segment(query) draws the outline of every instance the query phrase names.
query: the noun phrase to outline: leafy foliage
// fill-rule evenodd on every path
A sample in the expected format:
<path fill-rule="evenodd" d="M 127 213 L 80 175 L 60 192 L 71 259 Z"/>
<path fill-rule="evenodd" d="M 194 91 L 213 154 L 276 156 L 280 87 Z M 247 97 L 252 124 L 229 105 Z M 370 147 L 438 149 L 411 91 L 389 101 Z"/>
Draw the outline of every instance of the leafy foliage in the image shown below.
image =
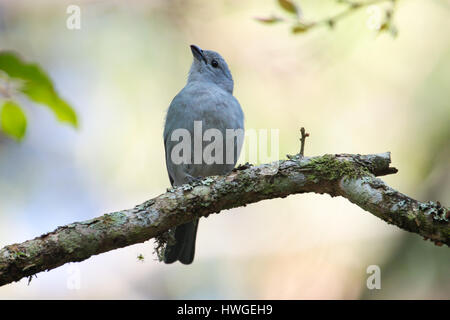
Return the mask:
<path fill-rule="evenodd" d="M 291 23 L 291 32 L 295 34 L 304 33 L 319 26 L 328 26 L 329 28 L 333 28 L 337 22 L 343 19 L 347 16 L 361 9 L 383 3 L 390 3 L 390 7 L 384 9 L 384 17 L 379 25 L 373 27 L 378 33 L 389 32 L 393 38 L 397 36 L 398 31 L 393 23 L 393 16 L 397 0 L 380 0 L 362 1 L 336 0 L 336 2 L 346 7 L 344 10 L 336 14 L 317 21 L 309 21 L 303 18 L 301 7 L 298 4 L 291 0 L 277 0 L 279 6 L 286 12 L 290 14 L 285 17 L 274 16 L 274 15 L 267 17 L 256 17 L 255 20 L 265 24 L 271 24 L 283 21 Z"/>
<path fill-rule="evenodd" d="M 19 141 L 24 137 L 26 129 L 27 122 L 26 121 L 26 117 L 21 108 L 15 103 L 11 101 L 6 101 L 3 105 L 1 110 L 0 117 L 0 122 L 2 130 L 9 136 Z"/>
<path fill-rule="evenodd" d="M 78 125 L 76 113 L 69 104 L 58 95 L 50 79 L 44 71 L 36 64 L 24 62 L 16 53 L 8 51 L 0 51 L 0 70 L 7 75 L 7 81 L 19 81 L 21 84 L 17 90 L 22 93 L 30 100 L 49 107 L 59 121 L 67 123 L 75 127 Z M 2 93 L 8 100 L 3 107 L 1 120 L 3 131 L 9 135 L 20 140 L 25 133 L 26 127 L 26 118 L 19 106 L 15 103 L 11 101 L 14 92 L 9 92 L 7 88 L 0 88 Z"/>

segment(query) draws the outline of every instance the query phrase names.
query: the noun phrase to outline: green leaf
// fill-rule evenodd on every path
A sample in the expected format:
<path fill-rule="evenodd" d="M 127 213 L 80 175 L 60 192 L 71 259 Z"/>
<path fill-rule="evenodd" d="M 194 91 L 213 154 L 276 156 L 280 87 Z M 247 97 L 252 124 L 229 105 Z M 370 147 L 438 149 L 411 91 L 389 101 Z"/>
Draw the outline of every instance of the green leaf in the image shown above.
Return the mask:
<path fill-rule="evenodd" d="M 299 24 L 294 25 L 291 30 L 293 34 L 298 33 L 303 33 L 308 31 L 310 27 L 311 26 L 303 23 L 297 23 Z"/>
<path fill-rule="evenodd" d="M 0 70 L 3 70 L 9 77 L 17 79 L 23 80 L 23 85 L 20 89 L 29 99 L 35 102 L 43 104 L 49 107 L 53 112 L 59 121 L 66 122 L 76 127 L 77 125 L 77 118 L 76 114 L 70 105 L 59 96 L 47 74 L 36 64 L 27 63 L 22 60 L 16 53 L 7 51 L 0 51 Z"/>
<path fill-rule="evenodd" d="M 278 4 L 286 11 L 298 15 L 300 11 L 296 4 L 294 3 L 290 0 L 278 0 Z"/>
<path fill-rule="evenodd" d="M 269 24 L 271 24 L 282 21 L 283 19 L 280 18 L 275 16 L 272 16 L 268 17 L 255 17 L 254 19 L 262 23 Z"/>
<path fill-rule="evenodd" d="M 15 103 L 11 101 L 6 101 L 3 105 L 0 115 L 0 122 L 2 130 L 8 135 L 13 138 L 19 141 L 24 137 L 26 130 L 27 123 L 25 115 L 20 107 Z"/>

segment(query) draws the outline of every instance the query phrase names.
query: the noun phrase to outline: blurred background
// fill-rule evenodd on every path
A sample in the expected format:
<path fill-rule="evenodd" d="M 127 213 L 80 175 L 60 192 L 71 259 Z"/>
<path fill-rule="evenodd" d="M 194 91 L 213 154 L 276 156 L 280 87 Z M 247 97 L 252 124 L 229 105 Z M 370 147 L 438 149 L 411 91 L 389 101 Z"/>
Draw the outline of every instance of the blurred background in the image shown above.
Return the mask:
<path fill-rule="evenodd" d="M 419 200 L 439 200 L 443 205 L 450 206 L 450 2 L 445 0 L 398 0 L 394 18 L 398 36 L 375 32 L 367 26 L 368 12 L 363 9 L 337 23 L 333 30 L 323 27 L 293 35 L 287 22 L 264 26 L 253 17 L 283 14 L 276 1 L 200 0 L 106 1 L 46 1 L 0 0 L 0 49 L 16 50 L 26 60 L 39 63 L 52 79 L 58 91 L 75 109 L 80 124 L 78 129 L 59 123 L 48 108 L 27 102 L 22 103 L 28 119 L 27 135 L 20 144 L 0 134 L 0 247 L 32 238 L 65 224 L 132 207 L 165 191 L 170 184 L 166 173 L 162 135 L 165 112 L 175 94 L 184 86 L 192 59 L 189 44 L 220 52 L 228 62 L 235 80 L 235 94 L 244 109 L 247 129 L 279 129 L 279 158 L 299 151 L 299 127 L 304 126 L 311 135 L 306 144 L 306 156 L 330 153 L 375 153 L 392 151 L 393 164 L 400 173 L 382 178 L 392 187 Z M 342 198 L 332 198 L 327 195 L 305 194 L 262 202 L 202 219 L 199 229 L 195 261 L 191 266 L 161 264 L 155 258 L 152 241 L 109 252 L 38 275 L 29 285 L 27 279 L 0 288 L 0 299 L 143 299 L 179 298 L 264 299 L 450 299 L 450 257 L 448 247 L 440 247 L 388 224 Z M 343 6 L 335 1 L 301 0 L 300 4 L 306 19 L 319 19 L 339 12 Z M 81 30 L 68 30 L 66 7 L 72 3 L 81 7 Z M 378 265 L 381 270 L 381 290 L 369 290 L 366 285 L 368 265 Z"/>

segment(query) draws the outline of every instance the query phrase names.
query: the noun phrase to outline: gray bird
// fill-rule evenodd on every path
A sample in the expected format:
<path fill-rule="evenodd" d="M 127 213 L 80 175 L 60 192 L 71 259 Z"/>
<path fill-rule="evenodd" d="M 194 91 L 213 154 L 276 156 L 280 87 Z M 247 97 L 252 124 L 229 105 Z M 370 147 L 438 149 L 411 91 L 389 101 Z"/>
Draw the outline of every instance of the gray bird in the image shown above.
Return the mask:
<path fill-rule="evenodd" d="M 226 136 L 226 129 L 240 130 L 243 135 L 244 123 L 244 116 L 239 103 L 233 95 L 234 82 L 227 64 L 219 53 L 201 49 L 197 46 L 190 45 L 194 59 L 190 69 L 186 86 L 175 96 L 168 109 L 164 129 L 164 138 L 166 165 L 170 181 L 173 186 L 177 186 L 195 181 L 197 179 L 213 175 L 222 175 L 231 172 L 235 165 L 241 149 L 243 137 L 233 139 L 234 146 L 227 149 Z M 184 264 L 192 263 L 195 251 L 195 244 L 198 225 L 198 219 L 175 228 L 175 243 L 167 246 L 164 253 L 164 263 L 172 263 L 178 260 Z M 202 135 L 209 129 L 217 129 L 223 136 L 222 144 L 223 148 L 222 152 L 223 160 L 212 163 L 201 157 L 201 162 L 195 161 L 194 156 L 198 150 L 198 146 L 194 148 L 194 121 L 201 121 Z M 174 161 L 172 153 L 179 140 L 173 141 L 172 133 L 178 129 L 186 129 L 192 137 L 189 152 L 181 155 L 190 159 L 180 164 L 179 161 Z M 203 149 L 214 140 L 211 137 L 210 141 L 201 140 Z M 231 161 L 227 161 L 227 155 L 233 152 Z M 221 157 L 220 152 L 216 156 Z"/>

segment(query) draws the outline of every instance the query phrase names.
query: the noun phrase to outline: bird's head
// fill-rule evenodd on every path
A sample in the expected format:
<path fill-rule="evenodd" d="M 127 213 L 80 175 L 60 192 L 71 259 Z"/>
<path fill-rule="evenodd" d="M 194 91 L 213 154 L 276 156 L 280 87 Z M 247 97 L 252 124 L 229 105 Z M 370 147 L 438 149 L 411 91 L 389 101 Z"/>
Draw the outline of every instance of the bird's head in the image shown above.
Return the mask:
<path fill-rule="evenodd" d="M 194 57 L 190 71 L 188 81 L 200 81 L 213 83 L 232 94 L 234 85 L 232 76 L 227 64 L 220 54 L 214 51 L 204 50 L 195 45 L 191 45 L 191 50 Z"/>

